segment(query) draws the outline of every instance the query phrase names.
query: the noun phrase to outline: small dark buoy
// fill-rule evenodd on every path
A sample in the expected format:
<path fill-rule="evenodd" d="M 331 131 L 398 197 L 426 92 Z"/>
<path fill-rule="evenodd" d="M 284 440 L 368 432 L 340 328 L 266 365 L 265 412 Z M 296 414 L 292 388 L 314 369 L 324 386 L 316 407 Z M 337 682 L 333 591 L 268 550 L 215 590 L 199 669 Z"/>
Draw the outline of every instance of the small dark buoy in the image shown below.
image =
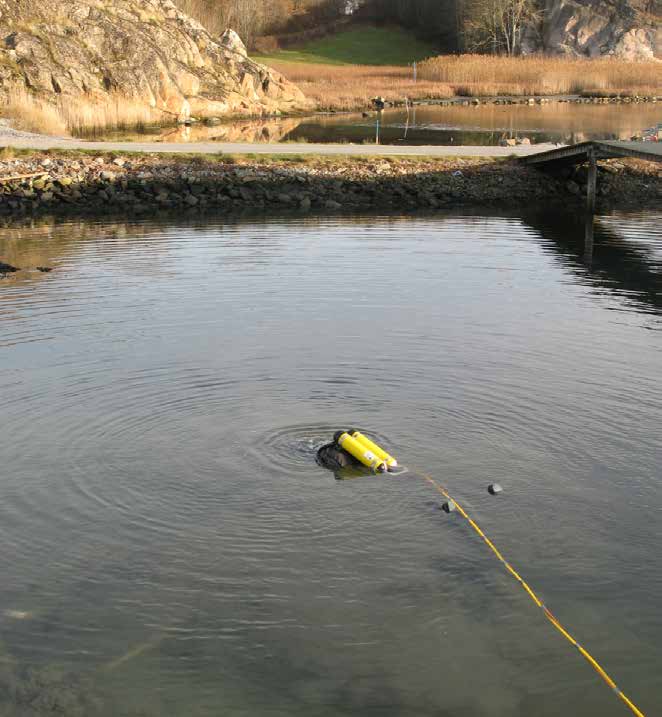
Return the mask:
<path fill-rule="evenodd" d="M 497 483 L 493 483 L 495 484 L 490 484 L 488 487 L 488 492 L 492 495 L 496 495 L 504 491 L 501 485 Z"/>
<path fill-rule="evenodd" d="M 456 509 L 456 505 L 454 501 L 450 500 L 449 500 L 442 505 L 442 510 L 443 508 L 444 512 L 449 513 L 454 512 Z"/>

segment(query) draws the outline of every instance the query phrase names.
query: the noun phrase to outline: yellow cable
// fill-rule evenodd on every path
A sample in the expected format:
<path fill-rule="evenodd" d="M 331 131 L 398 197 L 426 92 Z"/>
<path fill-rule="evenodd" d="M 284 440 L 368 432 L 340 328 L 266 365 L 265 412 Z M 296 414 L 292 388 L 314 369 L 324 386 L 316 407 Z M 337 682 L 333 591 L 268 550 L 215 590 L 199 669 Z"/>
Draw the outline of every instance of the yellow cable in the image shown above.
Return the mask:
<path fill-rule="evenodd" d="M 479 527 L 459 503 L 451 497 L 449 493 L 428 474 L 423 473 L 422 476 L 443 496 L 454 503 L 458 511 L 496 556 L 506 569 L 520 584 L 537 606 L 541 608 L 549 622 L 574 646 L 597 673 L 637 717 L 645 717 L 644 713 L 621 691 L 613 680 L 592 655 L 568 632 L 527 583 L 521 577 Z"/>

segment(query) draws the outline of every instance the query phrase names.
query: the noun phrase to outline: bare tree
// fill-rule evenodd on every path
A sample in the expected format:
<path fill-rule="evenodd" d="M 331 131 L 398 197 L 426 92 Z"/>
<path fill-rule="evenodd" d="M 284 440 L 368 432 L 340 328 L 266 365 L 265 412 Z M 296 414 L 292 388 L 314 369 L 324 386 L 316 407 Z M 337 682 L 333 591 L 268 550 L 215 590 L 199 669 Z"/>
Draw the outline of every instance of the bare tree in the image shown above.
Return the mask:
<path fill-rule="evenodd" d="M 486 51 L 514 55 L 520 52 L 523 32 L 529 26 L 537 24 L 540 20 L 540 9 L 537 0 L 467 0 L 465 5 L 464 36 L 466 48 L 473 51 Z"/>

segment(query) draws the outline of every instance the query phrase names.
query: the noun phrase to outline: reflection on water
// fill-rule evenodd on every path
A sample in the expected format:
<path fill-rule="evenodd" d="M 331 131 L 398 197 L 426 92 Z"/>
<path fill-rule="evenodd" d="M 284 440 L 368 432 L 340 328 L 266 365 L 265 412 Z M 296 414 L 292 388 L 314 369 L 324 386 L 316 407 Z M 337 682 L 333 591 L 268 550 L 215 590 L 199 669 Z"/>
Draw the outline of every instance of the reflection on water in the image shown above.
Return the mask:
<path fill-rule="evenodd" d="M 496 145 L 508 138 L 528 138 L 534 143 L 549 142 L 572 143 L 595 139 L 613 139 L 628 140 L 650 127 L 662 122 L 662 109 L 656 104 L 597 105 L 553 102 L 548 104 L 529 106 L 524 105 L 438 106 L 417 106 L 409 110 L 397 109 L 387 110 L 382 113 L 326 115 L 298 118 L 234 121 L 211 127 L 202 125 L 190 127 L 169 128 L 154 134 L 151 138 L 166 142 L 309 142 L 322 143 L 331 142 L 374 143 L 378 135 L 382 144 L 443 145 Z M 145 134 L 120 135 L 137 141 L 145 138 Z"/>
<path fill-rule="evenodd" d="M 661 541 L 659 461 L 662 235 L 659 213 L 600 215 L 590 237 L 584 219 L 535 209 L 518 215 L 191 218 L 154 222 L 14 222 L 0 231 L 0 258 L 22 267 L 49 262 L 52 274 L 21 272 L 0 281 L 0 387 L 3 398 L 0 585 L 0 713 L 11 715 L 342 715 L 621 716 L 622 705 L 549 626 L 461 522 L 434 509 L 436 497 L 416 471 L 429 469 L 455 493 L 555 611 L 606 665 L 649 715 L 660 711 L 662 557 L 652 548 Z M 315 450 L 337 427 L 350 424 L 375 433 L 411 471 L 404 475 L 339 481 L 315 464 Z M 492 481 L 506 487 L 500 499 L 486 494 Z"/>
<path fill-rule="evenodd" d="M 595 221 L 590 215 L 583 216 L 551 210 L 537 212 L 527 220 L 542 236 L 555 243 L 559 253 L 559 259 L 564 266 L 590 282 L 596 294 L 605 295 L 610 293 L 618 296 L 620 300 L 618 310 L 650 314 L 657 317 L 662 313 L 662 245 L 657 238 L 659 214 L 633 216 L 626 222 L 622 222 L 619 217 L 598 217 Z"/>

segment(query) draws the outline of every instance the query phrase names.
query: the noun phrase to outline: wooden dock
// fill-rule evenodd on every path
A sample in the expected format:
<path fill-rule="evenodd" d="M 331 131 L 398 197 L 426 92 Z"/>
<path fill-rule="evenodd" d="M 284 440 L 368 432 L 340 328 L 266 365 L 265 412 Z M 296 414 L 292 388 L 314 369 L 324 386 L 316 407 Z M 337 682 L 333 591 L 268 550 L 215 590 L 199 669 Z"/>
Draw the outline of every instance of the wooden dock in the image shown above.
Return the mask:
<path fill-rule="evenodd" d="M 568 145 L 522 157 L 519 161 L 531 166 L 552 170 L 568 165 L 588 163 L 589 169 L 587 192 L 587 201 L 588 209 L 592 214 L 595 209 L 597 182 L 597 161 L 601 159 L 634 158 L 649 161 L 662 162 L 662 143 L 653 142 L 599 141 L 589 141 L 573 145 Z"/>

